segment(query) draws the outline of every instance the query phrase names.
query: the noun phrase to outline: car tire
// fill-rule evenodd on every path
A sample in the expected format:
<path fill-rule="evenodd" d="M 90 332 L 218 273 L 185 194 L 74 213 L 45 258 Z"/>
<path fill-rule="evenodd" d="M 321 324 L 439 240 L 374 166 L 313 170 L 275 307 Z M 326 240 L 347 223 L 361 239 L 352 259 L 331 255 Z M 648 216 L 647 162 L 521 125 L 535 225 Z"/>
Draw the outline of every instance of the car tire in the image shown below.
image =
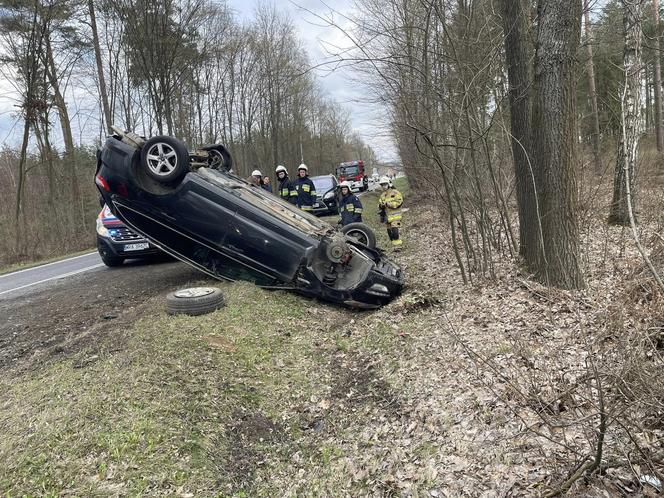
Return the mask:
<path fill-rule="evenodd" d="M 116 267 L 122 265 L 124 261 L 123 257 L 116 256 L 112 254 L 105 248 L 98 244 L 98 251 L 103 262 L 107 267 Z"/>
<path fill-rule="evenodd" d="M 155 136 L 146 141 L 141 150 L 141 164 L 146 174 L 151 178 L 161 183 L 173 183 L 179 181 L 189 170 L 189 154 L 185 145 L 179 140 L 173 137 L 164 135 L 165 136 Z"/>
<path fill-rule="evenodd" d="M 184 314 L 194 316 L 206 314 L 216 310 L 225 306 L 225 302 L 221 289 L 214 287 L 196 287 L 182 289 L 169 293 L 166 298 L 166 309 L 168 314 Z"/>
<path fill-rule="evenodd" d="M 217 144 L 203 147 L 200 149 L 207 151 L 209 155 L 208 162 L 208 167 L 220 171 L 227 172 L 231 170 L 233 165 L 233 160 L 231 154 L 225 146 L 221 144 Z"/>
<path fill-rule="evenodd" d="M 373 250 L 376 246 L 376 236 L 372 229 L 367 225 L 360 222 L 356 222 L 344 226 L 341 231 L 346 235 L 355 239 Z"/>

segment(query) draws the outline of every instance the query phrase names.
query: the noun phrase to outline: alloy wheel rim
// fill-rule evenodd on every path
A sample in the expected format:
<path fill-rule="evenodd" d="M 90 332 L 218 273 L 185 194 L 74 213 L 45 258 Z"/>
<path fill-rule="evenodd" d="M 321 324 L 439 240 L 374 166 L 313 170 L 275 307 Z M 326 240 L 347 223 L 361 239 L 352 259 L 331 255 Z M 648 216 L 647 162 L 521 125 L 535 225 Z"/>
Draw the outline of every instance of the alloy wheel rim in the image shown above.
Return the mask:
<path fill-rule="evenodd" d="M 209 295 L 213 293 L 215 289 L 210 287 L 198 287 L 194 288 L 181 289 L 175 292 L 174 296 L 178 298 L 192 298 L 201 297 Z"/>
<path fill-rule="evenodd" d="M 147 154 L 147 163 L 149 168 L 155 175 L 162 176 L 166 176 L 172 173 L 177 166 L 178 160 L 176 151 L 169 145 L 162 142 L 158 142 L 150 147 Z"/>

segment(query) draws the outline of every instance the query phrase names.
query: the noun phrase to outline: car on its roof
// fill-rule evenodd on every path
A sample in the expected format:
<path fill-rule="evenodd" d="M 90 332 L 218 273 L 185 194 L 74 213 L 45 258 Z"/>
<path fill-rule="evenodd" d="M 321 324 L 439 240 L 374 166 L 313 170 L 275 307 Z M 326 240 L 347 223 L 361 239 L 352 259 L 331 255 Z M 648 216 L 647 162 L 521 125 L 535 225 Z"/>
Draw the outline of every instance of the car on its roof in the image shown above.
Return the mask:
<path fill-rule="evenodd" d="M 161 254 L 159 248 L 154 245 L 141 235 L 128 228 L 124 223 L 114 216 L 108 206 L 104 204 L 96 220 L 96 232 L 97 248 L 102 260 L 106 266 L 113 267 L 121 265 L 126 259 L 143 258 L 149 258 Z"/>
<path fill-rule="evenodd" d="M 375 308 L 387 303 L 400 293 L 404 284 L 403 270 L 379 249 L 370 247 L 344 234 L 328 223 L 302 211 L 262 189 L 253 186 L 231 172 L 232 158 L 224 146 L 217 144 L 189 151 L 181 141 L 169 136 L 158 136 L 147 139 L 114 127 L 114 134 L 108 137 L 98 154 L 95 182 L 101 195 L 113 213 L 130 228 L 167 253 L 220 280 L 247 280 L 265 288 L 290 290 L 309 296 L 358 308 Z"/>

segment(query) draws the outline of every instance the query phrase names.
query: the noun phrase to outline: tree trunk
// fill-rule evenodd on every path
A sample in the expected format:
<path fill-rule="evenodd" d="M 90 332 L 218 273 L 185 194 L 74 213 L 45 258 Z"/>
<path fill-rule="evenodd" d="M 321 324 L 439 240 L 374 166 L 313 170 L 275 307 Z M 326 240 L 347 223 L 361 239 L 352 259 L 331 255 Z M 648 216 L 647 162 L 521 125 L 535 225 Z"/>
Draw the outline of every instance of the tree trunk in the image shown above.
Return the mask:
<path fill-rule="evenodd" d="M 535 95 L 533 109 L 533 159 L 536 164 L 535 173 L 541 220 L 543 250 L 538 255 L 538 261 L 532 269 L 536 277 L 545 284 L 570 289 L 584 288 L 584 282 L 579 261 L 579 248 L 577 198 L 575 171 L 576 155 L 575 120 L 577 52 L 580 41 L 580 30 L 582 11 L 581 0 L 541 0 L 538 4 L 538 23 L 534 87 Z"/>
<path fill-rule="evenodd" d="M 654 86 L 655 124 L 657 151 L 661 152 L 664 148 L 664 136 L 662 128 L 662 114 L 661 91 L 662 86 L 661 77 L 660 29 L 659 0 L 653 0 L 655 34 L 654 45 Z"/>
<path fill-rule="evenodd" d="M 530 97 L 531 71 L 529 67 L 532 49 L 528 36 L 529 22 L 528 13 L 528 2 L 524 0 L 502 0 L 503 27 L 505 34 L 505 43 L 508 77 L 511 126 L 511 140 L 516 182 L 516 192 L 519 222 L 520 253 L 528 267 L 536 263 L 541 240 L 536 206 L 537 202 L 534 186 L 534 174 L 530 160 L 531 146 L 531 101 Z"/>
<path fill-rule="evenodd" d="M 54 102 L 58 112 L 65 145 L 65 156 L 70 160 L 73 168 L 73 161 L 74 149 L 73 136 L 68 111 L 65 100 L 61 92 L 54 60 L 49 36 L 45 36 L 46 54 L 45 68 L 47 77 L 54 94 Z"/>
<path fill-rule="evenodd" d="M 92 34 L 92 38 L 95 55 L 96 65 L 99 82 L 100 94 L 104 116 L 106 123 L 106 128 L 109 133 L 111 132 L 111 126 L 113 125 L 108 98 L 105 78 L 103 70 L 103 65 L 96 21 L 96 18 L 94 6 L 94 0 L 88 0 L 88 5 L 90 17 Z"/>
<path fill-rule="evenodd" d="M 594 167 L 595 174 L 601 174 L 603 170 L 600 157 L 600 142 L 599 144 L 600 132 L 597 97 L 593 55 L 593 40 L 589 17 L 589 0 L 584 0 L 585 34 L 588 60 L 587 63 L 587 70 L 589 91 L 591 103 L 592 123 L 593 127 L 592 140 Z"/>
<path fill-rule="evenodd" d="M 642 125 L 640 112 L 641 102 L 640 73 L 642 68 L 641 45 L 642 38 L 641 27 L 641 16 L 644 0 L 623 0 L 623 21 L 625 34 L 624 63 L 625 82 L 622 97 L 622 130 L 614 178 L 613 198 L 608 222 L 611 224 L 627 226 L 630 222 L 627 202 L 625 168 L 627 166 L 629 175 L 632 207 L 636 205 L 636 191 L 634 187 L 635 167 L 638 155 L 638 146 Z"/>

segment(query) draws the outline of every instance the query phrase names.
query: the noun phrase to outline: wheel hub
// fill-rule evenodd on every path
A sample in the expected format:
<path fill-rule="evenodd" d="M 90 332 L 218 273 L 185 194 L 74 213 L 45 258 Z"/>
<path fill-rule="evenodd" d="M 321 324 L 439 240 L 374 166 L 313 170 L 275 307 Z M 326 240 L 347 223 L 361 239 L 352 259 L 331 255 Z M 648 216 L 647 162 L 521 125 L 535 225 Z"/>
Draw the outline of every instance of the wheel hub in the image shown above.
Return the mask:
<path fill-rule="evenodd" d="M 174 296 L 180 298 L 189 298 L 202 297 L 213 293 L 215 289 L 208 287 L 199 287 L 195 288 L 182 289 L 174 292 Z"/>

